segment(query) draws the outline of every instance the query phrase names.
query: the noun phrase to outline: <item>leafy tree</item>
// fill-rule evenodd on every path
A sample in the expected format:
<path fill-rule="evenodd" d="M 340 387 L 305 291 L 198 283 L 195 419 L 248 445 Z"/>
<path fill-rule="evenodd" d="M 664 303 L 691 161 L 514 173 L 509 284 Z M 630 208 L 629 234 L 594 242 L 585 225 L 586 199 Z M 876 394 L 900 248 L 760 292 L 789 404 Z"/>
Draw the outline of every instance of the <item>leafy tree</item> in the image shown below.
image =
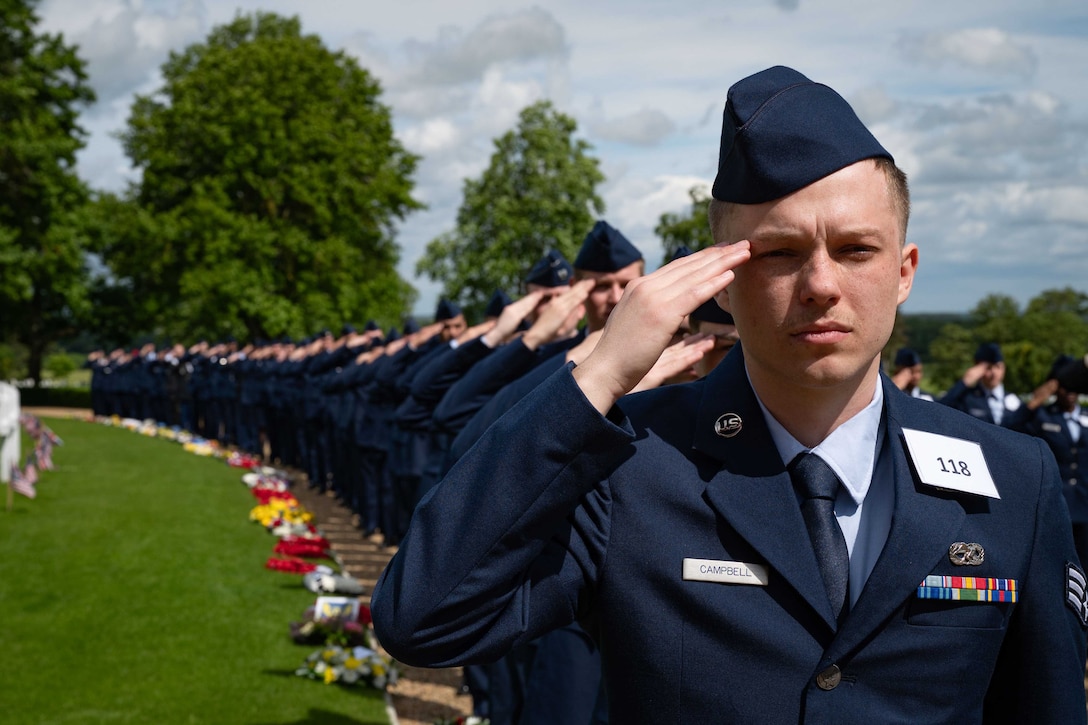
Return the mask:
<path fill-rule="evenodd" d="M 1015 299 L 1010 296 L 998 294 L 991 294 L 979 301 L 971 311 L 972 323 L 976 335 L 980 341 L 1005 344 L 1020 338 L 1020 308 Z"/>
<path fill-rule="evenodd" d="M 122 140 L 127 154 L 142 176 L 123 199 L 132 206 L 103 228 L 100 251 L 113 272 L 113 282 L 138 300 L 145 317 L 158 321 L 158 331 L 181 339 L 232 334 L 244 338 L 295 335 L 368 317 L 392 322 L 408 307 L 415 292 L 394 271 L 400 252 L 394 241 L 394 223 L 421 205 L 410 196 L 417 159 L 394 139 L 389 109 L 380 103 L 378 82 L 344 53 L 327 50 L 316 35 L 302 35 L 299 19 L 258 12 L 213 29 L 206 41 L 172 54 L 162 69 L 165 85 L 152 95 L 136 97 Z M 102 199 L 102 206 L 117 207 L 117 200 Z"/>
<path fill-rule="evenodd" d="M 43 356 L 50 343 L 74 332 L 78 315 L 86 306 L 86 277 L 83 242 L 74 218 L 87 195 L 86 187 L 74 172 L 76 151 L 84 145 L 85 131 L 77 124 L 79 108 L 95 100 L 87 81 L 83 63 L 73 46 L 66 45 L 61 35 L 39 34 L 34 31 L 39 22 L 32 0 L 11 0 L 0 4 L 0 308 L 0 338 L 17 340 L 27 349 L 27 374 L 37 383 L 41 378 Z"/>
<path fill-rule="evenodd" d="M 497 139 L 489 165 L 480 178 L 464 180 L 463 198 L 454 229 L 430 241 L 416 271 L 444 284 L 444 295 L 461 303 L 469 315 L 480 313 L 496 287 L 514 291 L 530 266 L 552 248 L 560 251 L 572 261 L 584 237 L 592 227 L 595 215 L 603 214 L 604 204 L 595 187 L 604 180 L 597 160 L 588 154 L 592 147 L 584 140 L 575 140 L 576 121 L 554 109 L 548 101 L 541 101 L 522 110 L 517 128 Z"/>
<path fill-rule="evenodd" d="M 947 391 L 962 375 L 965 369 L 971 365 L 973 354 L 978 344 L 969 327 L 956 323 L 948 323 L 942 327 L 939 335 L 933 340 L 928 349 L 929 359 L 925 369 L 926 376 L 936 391 Z"/>
<path fill-rule="evenodd" d="M 655 228 L 655 233 L 661 238 L 665 251 L 663 262 L 668 262 L 681 246 L 686 246 L 694 251 L 713 245 L 713 240 L 707 217 L 707 207 L 710 197 L 705 187 L 695 186 L 689 190 L 691 205 L 686 211 L 678 213 L 666 213 L 661 216 L 658 224 Z"/>

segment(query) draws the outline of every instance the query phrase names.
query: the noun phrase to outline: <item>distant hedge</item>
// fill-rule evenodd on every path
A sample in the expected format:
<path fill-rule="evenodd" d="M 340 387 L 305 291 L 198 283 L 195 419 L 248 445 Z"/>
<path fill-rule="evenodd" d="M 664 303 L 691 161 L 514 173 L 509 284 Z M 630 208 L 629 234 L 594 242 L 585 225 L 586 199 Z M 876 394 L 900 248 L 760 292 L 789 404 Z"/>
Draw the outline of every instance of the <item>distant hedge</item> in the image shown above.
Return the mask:
<path fill-rule="evenodd" d="M 25 407 L 48 407 L 71 408 L 91 408 L 91 397 L 89 388 L 20 388 L 20 406 Z"/>

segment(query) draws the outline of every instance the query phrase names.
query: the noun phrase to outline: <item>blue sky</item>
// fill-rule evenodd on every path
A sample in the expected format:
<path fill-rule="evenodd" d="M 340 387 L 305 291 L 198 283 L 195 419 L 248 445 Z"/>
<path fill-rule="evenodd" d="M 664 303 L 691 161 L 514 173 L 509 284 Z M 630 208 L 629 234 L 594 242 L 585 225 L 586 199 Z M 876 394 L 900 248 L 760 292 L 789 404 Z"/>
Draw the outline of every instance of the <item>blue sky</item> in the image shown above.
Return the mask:
<path fill-rule="evenodd" d="M 1081 0 L 912 1 L 861 4 L 853 0 L 752 0 L 748 2 L 546 1 L 527 4 L 488 2 L 302 0 L 43 0 L 38 8 L 45 28 L 79 45 L 100 100 L 82 119 L 91 138 L 80 158 L 79 173 L 96 189 L 121 190 L 133 174 L 113 134 L 124 126 L 133 94 L 151 92 L 160 86 L 159 68 L 169 52 L 202 40 L 214 26 L 258 9 L 301 18 L 304 32 L 318 34 L 328 47 L 349 53 L 380 79 L 401 143 L 424 158 L 416 175 L 416 196 L 429 206 L 400 225 L 401 273 L 420 291 L 417 313 L 431 314 L 439 289 L 413 272 L 425 243 L 453 226 L 464 178 L 477 176 L 488 163 L 493 139 L 512 128 L 522 107 L 545 97 L 576 119 L 608 179 L 600 190 L 607 206 L 604 218 L 628 235 L 654 268 L 663 254 L 653 229 L 662 213 L 687 208 L 689 188 L 713 181 L 725 91 L 738 79 L 774 64 L 789 65 L 844 95 L 911 178 L 914 207 L 908 238 L 921 248 L 920 270 L 906 312 L 962 312 L 990 293 L 1008 294 L 1023 304 L 1044 289 L 1072 287 L 1088 294 L 1088 97 L 1083 76 L 1088 66 L 1088 4 Z"/>

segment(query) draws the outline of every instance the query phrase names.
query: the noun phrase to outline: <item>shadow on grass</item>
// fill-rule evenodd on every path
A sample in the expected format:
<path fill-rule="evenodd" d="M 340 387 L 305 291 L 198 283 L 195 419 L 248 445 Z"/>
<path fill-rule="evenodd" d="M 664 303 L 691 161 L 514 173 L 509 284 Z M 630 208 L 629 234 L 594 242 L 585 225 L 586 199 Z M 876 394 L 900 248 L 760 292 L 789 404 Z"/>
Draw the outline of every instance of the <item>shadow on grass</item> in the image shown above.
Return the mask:
<path fill-rule="evenodd" d="M 252 725 L 388 725 L 388 721 L 384 719 L 359 719 L 316 707 L 311 707 L 307 715 L 302 718 L 289 721 L 263 721 L 252 723 Z M 294 670 L 266 669 L 261 673 L 275 677 L 290 678 L 297 677 Z"/>
<path fill-rule="evenodd" d="M 253 723 L 253 725 L 384 725 L 385 720 L 362 720 L 319 708 L 311 708 L 306 716 L 301 719 L 296 719 L 288 722 L 276 721 Z"/>

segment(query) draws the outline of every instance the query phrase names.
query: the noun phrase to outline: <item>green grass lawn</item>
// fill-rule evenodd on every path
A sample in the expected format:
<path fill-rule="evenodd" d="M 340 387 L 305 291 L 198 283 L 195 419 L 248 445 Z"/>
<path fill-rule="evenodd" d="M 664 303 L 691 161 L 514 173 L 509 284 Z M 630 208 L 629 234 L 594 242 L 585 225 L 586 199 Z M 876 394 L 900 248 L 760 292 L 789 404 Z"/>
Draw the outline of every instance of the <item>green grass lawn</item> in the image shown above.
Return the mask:
<path fill-rule="evenodd" d="M 43 474 L 35 501 L 16 495 L 13 511 L 0 510 L 0 721 L 7 723 L 199 723 L 351 725 L 388 722 L 380 693 L 325 685 L 292 674 L 313 648 L 294 644 L 288 637 L 288 623 L 297 620 L 315 597 L 302 586 L 301 576 L 264 569 L 276 540 L 247 516 L 255 500 L 240 480 L 241 472 L 218 460 L 185 453 L 179 444 L 87 422 L 49 419 L 45 421 L 65 442 L 53 454 L 57 469 Z"/>

